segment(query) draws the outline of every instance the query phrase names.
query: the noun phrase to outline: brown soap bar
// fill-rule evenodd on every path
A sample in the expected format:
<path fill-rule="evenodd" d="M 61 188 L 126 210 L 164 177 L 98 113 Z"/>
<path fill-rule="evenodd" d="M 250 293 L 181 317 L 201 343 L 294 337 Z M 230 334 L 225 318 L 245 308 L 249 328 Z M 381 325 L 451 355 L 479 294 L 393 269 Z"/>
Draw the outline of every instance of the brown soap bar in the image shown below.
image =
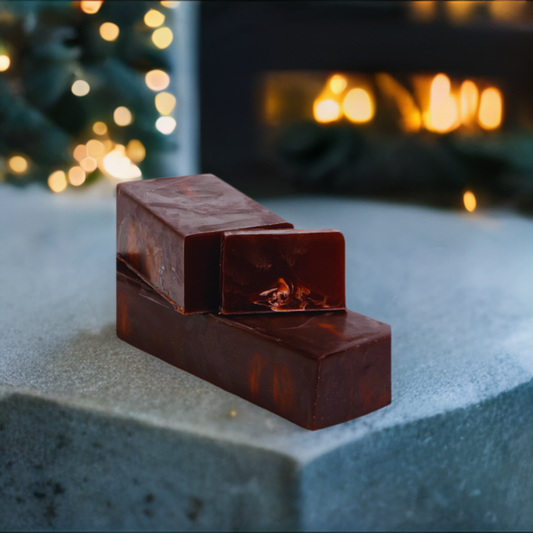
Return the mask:
<path fill-rule="evenodd" d="M 221 232 L 233 229 L 256 228 L 292 228 L 292 225 L 213 175 L 198 175 L 122 183 L 117 186 L 117 252 L 140 276 L 168 299 L 182 314 L 217 311 L 219 307 L 220 253 Z"/>
<path fill-rule="evenodd" d="M 140 349 L 308 429 L 317 430 L 347 421 L 386 406 L 391 402 L 391 331 L 388 325 L 350 311 L 222 316 L 214 314 L 183 315 L 124 264 L 117 262 L 117 334 L 119 338 Z"/>
<path fill-rule="evenodd" d="M 224 314 L 299 311 L 332 310 L 345 308 L 345 244 L 343 235 L 339 231 L 330 229 L 318 230 L 288 230 L 256 230 L 224 232 L 222 239 L 221 258 L 221 301 L 220 312 Z"/>

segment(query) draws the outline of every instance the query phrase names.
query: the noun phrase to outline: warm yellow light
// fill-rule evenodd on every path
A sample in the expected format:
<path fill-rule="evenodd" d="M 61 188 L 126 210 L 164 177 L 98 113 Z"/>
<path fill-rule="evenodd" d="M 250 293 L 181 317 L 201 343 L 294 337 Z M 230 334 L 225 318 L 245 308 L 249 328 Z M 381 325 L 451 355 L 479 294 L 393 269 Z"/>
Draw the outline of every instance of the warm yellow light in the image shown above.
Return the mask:
<path fill-rule="evenodd" d="M 162 92 L 155 96 L 155 104 L 157 111 L 163 115 L 169 115 L 174 109 L 176 104 L 176 100 L 175 96 L 171 94 L 166 92 Z"/>
<path fill-rule="evenodd" d="M 14 172 L 20 174 L 24 173 L 28 169 L 28 164 L 27 160 L 23 157 L 18 155 L 10 158 L 8 162 L 10 169 Z"/>
<path fill-rule="evenodd" d="M 502 98 L 499 90 L 495 88 L 488 88 L 483 91 L 481 95 L 478 120 L 481 126 L 486 129 L 494 129 L 500 126 L 502 118 Z"/>
<path fill-rule="evenodd" d="M 345 89 L 347 85 L 347 81 L 345 77 L 340 75 L 334 75 L 330 80 L 329 84 L 330 88 L 333 92 L 333 93 L 338 94 L 342 93 Z"/>
<path fill-rule="evenodd" d="M 51 190 L 55 193 L 59 193 L 66 189 L 68 184 L 65 172 L 61 171 L 55 171 L 49 176 L 48 181 L 48 185 Z"/>
<path fill-rule="evenodd" d="M 126 155 L 134 162 L 138 163 L 143 161 L 146 155 L 146 151 L 144 146 L 138 139 L 133 139 L 128 142 L 126 149 Z"/>
<path fill-rule="evenodd" d="M 429 111 L 425 116 L 426 127 L 436 132 L 443 133 L 450 131 L 458 126 L 459 109 L 455 97 L 450 94 L 451 86 L 449 78 L 444 74 L 439 74 L 432 80 L 430 91 L 430 102 Z"/>
<path fill-rule="evenodd" d="M 162 5 L 167 8 L 171 8 L 172 9 L 178 7 L 180 2 L 178 1 L 165 0 L 161 1 L 161 5 Z"/>
<path fill-rule="evenodd" d="M 70 184 L 74 186 L 79 186 L 84 183 L 86 178 L 86 174 L 84 170 L 79 166 L 74 166 L 69 170 L 68 177 Z"/>
<path fill-rule="evenodd" d="M 151 8 L 144 16 L 144 21 L 146 25 L 152 28 L 155 28 L 162 25 L 165 20 L 165 15 L 158 11 Z"/>
<path fill-rule="evenodd" d="M 120 32 L 119 28 L 115 23 L 106 22 L 101 25 L 99 31 L 102 38 L 107 41 L 112 41 L 116 40 Z"/>
<path fill-rule="evenodd" d="M 467 80 L 462 83 L 460 93 L 460 105 L 461 119 L 464 125 L 472 122 L 475 117 L 477 109 L 479 94 L 476 84 L 469 80 Z"/>
<path fill-rule="evenodd" d="M 113 148 L 114 146 L 114 142 L 109 139 L 108 139 L 104 141 L 104 149 L 106 153 L 110 152 Z"/>
<path fill-rule="evenodd" d="M 469 0 L 456 0 L 452 1 L 448 1 L 444 3 L 447 13 L 449 17 L 453 22 L 458 23 L 463 23 L 468 21 L 473 13 L 473 12 L 476 7 L 477 2 Z"/>
<path fill-rule="evenodd" d="M 73 84 L 71 88 L 73 94 L 80 97 L 87 95 L 90 91 L 90 85 L 84 80 L 76 80 Z"/>
<path fill-rule="evenodd" d="M 108 153 L 103 159 L 101 167 L 105 174 L 113 178 L 128 180 L 140 179 L 142 175 L 140 169 L 134 164 L 131 161 L 124 153 L 124 151 L 117 148 Z"/>
<path fill-rule="evenodd" d="M 76 146 L 76 147 L 73 152 L 73 157 L 78 161 L 80 161 L 86 157 L 87 157 L 87 150 L 85 145 L 79 144 L 81 145 Z"/>
<path fill-rule="evenodd" d="M 390 98 L 394 100 L 402 116 L 402 127 L 407 132 L 414 132 L 419 131 L 422 122 L 420 111 L 409 91 L 404 87 L 390 75 L 386 73 L 378 73 L 376 76 L 376 81 L 380 91 Z"/>
<path fill-rule="evenodd" d="M 91 158 L 97 159 L 103 156 L 105 152 L 104 144 L 97 140 L 92 139 L 87 142 L 86 146 L 87 152 L 87 156 Z"/>
<path fill-rule="evenodd" d="M 463 198 L 464 205 L 467 211 L 472 212 L 476 209 L 477 202 L 475 196 L 472 192 L 468 191 L 464 193 Z"/>
<path fill-rule="evenodd" d="M 156 127 L 162 134 L 168 135 L 173 132 L 176 126 L 176 122 L 173 118 L 168 116 L 164 116 L 157 119 L 156 123 Z"/>
<path fill-rule="evenodd" d="M 170 78 L 168 74 L 161 70 L 153 70 L 148 72 L 145 76 L 145 80 L 146 84 L 151 90 L 156 91 L 161 91 L 167 88 L 170 82 Z"/>
<path fill-rule="evenodd" d="M 86 157 L 88 158 L 84 158 L 80 163 L 80 167 L 81 165 L 82 169 L 89 173 L 94 171 L 97 167 L 97 160 L 91 157 Z"/>
<path fill-rule="evenodd" d="M 0 55 L 0 72 L 4 72 L 5 71 L 9 68 L 10 64 L 10 59 L 7 55 L 3 54 L 4 55 Z"/>
<path fill-rule="evenodd" d="M 335 121 L 339 119 L 341 114 L 341 108 L 339 104 L 335 101 L 331 99 L 322 99 L 324 100 L 316 99 L 313 106 L 313 111 L 314 117 L 316 121 L 322 123 L 326 123 Z"/>
<path fill-rule="evenodd" d="M 523 16 L 524 7 L 527 6 L 528 2 L 517 0 L 512 1 L 504 0 L 492 0 L 488 5 L 491 16 L 495 19 L 502 22 L 510 22 L 520 20 Z"/>
<path fill-rule="evenodd" d="M 426 0 L 420 1 L 416 0 L 410 2 L 411 11 L 414 19 L 422 22 L 426 22 L 430 21 L 436 17 L 437 13 L 437 2 L 434 0 Z"/>
<path fill-rule="evenodd" d="M 87 14 L 94 14 L 98 12 L 100 8 L 103 3 L 103 0 L 83 0 L 80 2 L 80 6 L 81 10 Z"/>
<path fill-rule="evenodd" d="M 107 126 L 104 122 L 98 121 L 93 126 L 93 130 L 95 134 L 100 135 L 105 135 L 107 132 Z"/>
<path fill-rule="evenodd" d="M 367 122 L 372 119 L 374 112 L 372 101 L 368 92 L 361 88 L 354 88 L 348 92 L 343 101 L 342 107 L 345 115 L 350 121 L 357 123 Z"/>
<path fill-rule="evenodd" d="M 129 109 L 123 106 L 119 106 L 121 107 L 116 108 L 114 112 L 113 116 L 115 123 L 119 126 L 126 126 L 132 123 L 132 115 Z"/>
<path fill-rule="evenodd" d="M 164 49 L 168 47 L 172 43 L 173 39 L 173 32 L 167 27 L 162 27 L 154 31 L 152 35 L 152 40 L 156 47 L 160 49 Z"/>

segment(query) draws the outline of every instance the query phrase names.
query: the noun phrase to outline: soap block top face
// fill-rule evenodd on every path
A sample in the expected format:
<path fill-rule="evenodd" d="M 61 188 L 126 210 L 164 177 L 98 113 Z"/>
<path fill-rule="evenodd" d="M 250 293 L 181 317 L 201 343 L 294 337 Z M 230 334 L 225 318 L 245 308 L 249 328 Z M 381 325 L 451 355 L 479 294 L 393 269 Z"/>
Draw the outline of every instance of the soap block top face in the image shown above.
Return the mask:
<path fill-rule="evenodd" d="M 331 310 L 345 309 L 345 244 L 343 235 L 338 230 L 288 230 L 277 230 L 226 231 L 223 235 L 221 253 L 221 313 L 228 314 Z"/>
<path fill-rule="evenodd" d="M 292 228 L 293 226 L 212 174 L 197 175 L 130 182 L 119 184 L 117 188 L 117 253 L 146 281 L 174 305 L 177 310 L 185 314 L 202 312 L 217 311 L 219 306 L 220 254 L 220 239 L 223 231 L 250 228 Z"/>

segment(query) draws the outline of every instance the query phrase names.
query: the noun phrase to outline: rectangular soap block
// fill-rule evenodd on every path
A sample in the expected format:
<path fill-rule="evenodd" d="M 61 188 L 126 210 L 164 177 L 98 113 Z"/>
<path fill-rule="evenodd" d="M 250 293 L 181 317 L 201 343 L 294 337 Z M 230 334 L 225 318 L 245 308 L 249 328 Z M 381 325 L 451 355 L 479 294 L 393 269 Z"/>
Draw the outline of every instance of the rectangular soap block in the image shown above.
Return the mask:
<path fill-rule="evenodd" d="M 233 229 L 256 228 L 292 228 L 292 225 L 213 175 L 198 175 L 130 182 L 119 184 L 117 188 L 117 253 L 146 281 L 162 294 L 181 312 L 186 314 L 219 310 L 220 252 L 221 232 Z"/>
<path fill-rule="evenodd" d="M 391 402 L 391 331 L 388 325 L 350 311 L 222 316 L 214 314 L 183 315 L 119 260 L 117 267 L 117 334 L 119 338 L 140 349 L 213 384 L 310 430 L 320 429 L 344 422 L 382 408 Z"/>
<path fill-rule="evenodd" d="M 282 230 L 253 230 L 224 232 L 221 247 L 221 300 L 220 313 L 228 314 L 300 311 L 337 310 L 345 308 L 345 244 L 343 235 L 339 231 L 330 229 L 316 230 L 303 230 L 286 229 Z"/>

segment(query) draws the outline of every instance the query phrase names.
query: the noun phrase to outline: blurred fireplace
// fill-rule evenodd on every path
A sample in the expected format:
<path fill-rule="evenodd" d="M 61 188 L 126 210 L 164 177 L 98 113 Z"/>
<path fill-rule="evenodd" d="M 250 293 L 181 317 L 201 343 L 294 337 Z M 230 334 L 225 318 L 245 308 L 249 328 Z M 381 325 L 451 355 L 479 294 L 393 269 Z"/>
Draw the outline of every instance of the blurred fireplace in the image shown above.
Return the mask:
<path fill-rule="evenodd" d="M 466 185 L 486 191 L 493 201 L 530 185 L 517 175 L 533 171 L 533 163 L 521 154 L 529 145 L 533 121 L 533 72 L 528 61 L 533 49 L 533 6 L 520 2 L 204 2 L 200 11 L 200 154 L 202 170 L 214 172 L 250 194 L 279 194 L 299 189 L 378 196 L 417 197 L 449 204 Z"/>

